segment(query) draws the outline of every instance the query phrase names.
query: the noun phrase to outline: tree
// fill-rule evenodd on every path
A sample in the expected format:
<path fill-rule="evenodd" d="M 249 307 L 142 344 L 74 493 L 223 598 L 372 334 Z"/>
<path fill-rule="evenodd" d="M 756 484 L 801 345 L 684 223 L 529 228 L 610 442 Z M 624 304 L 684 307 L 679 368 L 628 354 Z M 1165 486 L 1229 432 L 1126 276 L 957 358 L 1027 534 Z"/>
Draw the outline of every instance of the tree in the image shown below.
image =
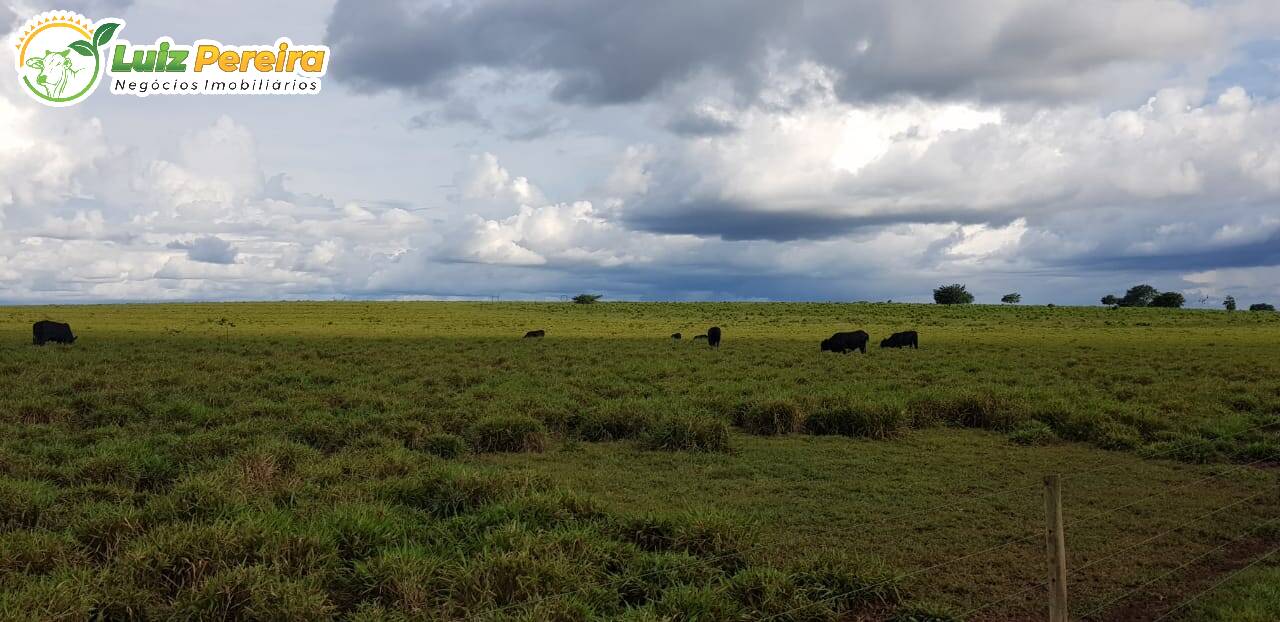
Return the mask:
<path fill-rule="evenodd" d="M 1112 306 L 1120 304 L 1120 299 L 1114 295 L 1108 294 L 1101 299 L 1101 303 L 1104 305 Z"/>
<path fill-rule="evenodd" d="M 593 304 L 602 297 L 602 295 L 592 294 L 580 294 L 572 298 L 573 302 L 577 304 Z"/>
<path fill-rule="evenodd" d="M 1007 304 L 1016 304 L 1020 303 L 1021 299 L 1021 294 L 1014 292 L 1016 293 L 1010 293 L 1005 295 L 1001 298 L 1001 302 Z"/>
<path fill-rule="evenodd" d="M 1237 305 L 1236 301 L 1233 296 L 1230 295 L 1225 297 L 1222 303 L 1226 311 L 1231 312 L 1235 311 L 1237 309 Z"/>
<path fill-rule="evenodd" d="M 1249 310 L 1252 311 L 1275 311 L 1275 307 L 1273 305 L 1266 303 L 1257 303 L 1250 305 Z"/>
<path fill-rule="evenodd" d="M 1130 288 L 1119 302 L 1119 306 L 1128 307 L 1145 307 L 1149 305 L 1159 292 L 1153 286 L 1142 284 Z"/>
<path fill-rule="evenodd" d="M 941 286 L 933 291 L 933 295 L 934 299 L 937 304 L 968 304 L 974 302 L 974 296 L 970 293 L 966 291 L 966 286 L 962 284 L 952 284 L 950 285 Z"/>
<path fill-rule="evenodd" d="M 1185 303 L 1185 297 L 1180 292 L 1164 292 L 1158 294 L 1150 301 L 1149 306 L 1153 307 L 1170 308 L 1181 308 Z"/>

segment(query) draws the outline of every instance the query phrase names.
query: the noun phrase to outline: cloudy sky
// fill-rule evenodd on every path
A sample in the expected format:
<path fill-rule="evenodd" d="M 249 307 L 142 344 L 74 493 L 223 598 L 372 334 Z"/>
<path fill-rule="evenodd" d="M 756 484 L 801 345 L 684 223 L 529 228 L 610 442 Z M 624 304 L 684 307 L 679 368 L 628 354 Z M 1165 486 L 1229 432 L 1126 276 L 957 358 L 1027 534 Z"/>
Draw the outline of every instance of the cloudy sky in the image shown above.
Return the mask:
<path fill-rule="evenodd" d="M 590 290 L 612 299 L 927 300 L 934 285 L 962 281 L 985 303 L 1018 290 L 1026 303 L 1088 304 L 1137 282 L 1184 292 L 1193 304 L 1218 305 L 1223 297 L 1280 303 L 1280 14 L 1274 0 L 1178 1 L 1166 0 L 696 0 L 364 0 L 201 3 L 151 0 L 0 2 L 0 31 L 9 33 L 38 11 L 57 8 L 127 21 L 119 36 L 139 44 L 167 35 L 182 43 L 205 37 L 235 44 L 269 44 L 279 37 L 331 46 L 332 63 L 318 96 L 123 96 L 101 87 L 87 102 L 65 109 L 43 109 L 23 94 L 13 74 L 0 80 L 0 303 L 194 299 L 466 298 L 549 299 Z M 0 62 L 13 68 L 13 47 L 4 45 Z"/>

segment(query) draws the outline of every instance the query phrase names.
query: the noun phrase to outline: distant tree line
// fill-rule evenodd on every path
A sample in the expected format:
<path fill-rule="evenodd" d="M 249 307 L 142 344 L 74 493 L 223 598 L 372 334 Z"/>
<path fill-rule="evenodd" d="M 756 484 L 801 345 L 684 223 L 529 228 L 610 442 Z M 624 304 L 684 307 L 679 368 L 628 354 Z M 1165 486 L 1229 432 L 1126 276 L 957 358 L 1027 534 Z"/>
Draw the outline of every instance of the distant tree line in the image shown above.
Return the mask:
<path fill-rule="evenodd" d="M 1115 307 L 1136 307 L 1181 308 L 1186 304 L 1186 298 L 1182 293 L 1174 291 L 1161 292 L 1151 285 L 1141 284 L 1129 288 L 1122 297 L 1110 294 L 1101 298 L 1102 304 Z M 975 302 L 974 294 L 968 292 L 965 284 L 956 283 L 937 287 L 933 291 L 934 303 L 947 305 L 968 304 Z M 1012 292 L 1002 296 L 1000 302 L 1006 304 L 1019 304 L 1022 298 L 1020 293 Z M 1256 303 L 1249 306 L 1249 311 L 1275 311 L 1275 307 L 1267 303 Z M 1238 303 L 1233 296 L 1226 296 L 1222 304 L 1227 311 L 1235 311 Z M 1204 303 L 1208 298 L 1203 296 L 1199 302 Z"/>

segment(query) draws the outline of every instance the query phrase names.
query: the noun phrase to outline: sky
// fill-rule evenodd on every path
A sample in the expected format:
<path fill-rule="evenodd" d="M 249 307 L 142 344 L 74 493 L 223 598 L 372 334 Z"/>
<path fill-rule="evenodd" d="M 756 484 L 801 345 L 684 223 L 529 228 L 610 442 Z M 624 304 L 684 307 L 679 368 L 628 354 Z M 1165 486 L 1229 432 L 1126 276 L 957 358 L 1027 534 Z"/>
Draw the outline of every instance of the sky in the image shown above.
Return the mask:
<path fill-rule="evenodd" d="M 648 0 L 364 0 L 194 3 L 147 0 L 69 0 L 53 3 L 0 0 L 0 32 L 11 33 L 40 10 L 63 9 L 126 21 L 119 36 L 135 43 L 208 38 L 231 44 L 271 44 L 279 37 L 331 47 L 321 93 L 303 96 L 126 96 L 102 88 L 76 107 L 53 109 L 33 103 L 13 74 L 0 79 L 0 304 L 194 300 L 375 299 L 557 299 L 586 291 L 614 300 L 706 300 L 927 301 L 937 285 L 961 282 L 983 303 L 1017 291 L 1025 304 L 1090 304 L 1139 282 L 1184 293 L 1191 306 L 1218 306 L 1228 294 L 1242 303 L 1280 302 L 1280 14 L 1273 1 L 1015 0 Z M 13 46 L 4 45 L 0 63 L 15 66 Z"/>

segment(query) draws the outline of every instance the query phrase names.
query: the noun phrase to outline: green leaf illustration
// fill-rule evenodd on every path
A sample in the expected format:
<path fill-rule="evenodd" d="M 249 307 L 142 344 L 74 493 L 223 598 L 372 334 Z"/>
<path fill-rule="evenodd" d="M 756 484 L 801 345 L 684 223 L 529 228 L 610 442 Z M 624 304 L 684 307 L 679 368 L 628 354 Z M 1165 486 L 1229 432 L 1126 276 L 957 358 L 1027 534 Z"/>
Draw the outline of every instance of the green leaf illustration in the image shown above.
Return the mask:
<path fill-rule="evenodd" d="M 100 48 L 108 43 L 113 37 L 120 24 L 115 22 L 100 24 L 93 34 L 93 45 Z"/>
<path fill-rule="evenodd" d="M 78 40 L 69 44 L 69 48 L 75 51 L 82 56 L 92 56 L 94 52 L 93 48 L 88 41 L 82 40 Z"/>

